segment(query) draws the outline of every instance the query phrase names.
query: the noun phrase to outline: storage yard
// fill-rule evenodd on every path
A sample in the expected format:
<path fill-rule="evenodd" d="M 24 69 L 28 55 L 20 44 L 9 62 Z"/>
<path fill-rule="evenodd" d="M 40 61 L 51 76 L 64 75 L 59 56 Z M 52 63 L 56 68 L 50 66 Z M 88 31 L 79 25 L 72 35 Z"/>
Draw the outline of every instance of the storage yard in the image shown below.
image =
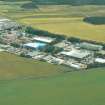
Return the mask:
<path fill-rule="evenodd" d="M 0 51 L 3 51 L 11 53 L 25 57 L 30 58 L 37 60 L 44 61 L 53 64 L 58 65 L 62 65 L 77 69 L 87 69 L 91 67 L 97 67 L 98 64 L 101 68 L 101 66 L 105 66 L 105 54 L 97 54 L 102 51 L 104 52 L 105 50 L 103 44 L 98 44 L 90 42 L 85 41 L 81 42 L 72 42 L 65 37 L 65 39 L 58 40 L 56 36 L 54 37 L 42 35 L 35 35 L 31 37 L 28 36 L 27 33 L 22 30 L 23 28 L 23 27 L 15 22 L 8 19 L 2 18 L 0 20 L 0 26 L 3 28 L 0 28 L 1 29 L 0 44 L 1 42 L 0 46 L 1 50 Z M 4 25 L 7 24 L 6 26 Z"/>

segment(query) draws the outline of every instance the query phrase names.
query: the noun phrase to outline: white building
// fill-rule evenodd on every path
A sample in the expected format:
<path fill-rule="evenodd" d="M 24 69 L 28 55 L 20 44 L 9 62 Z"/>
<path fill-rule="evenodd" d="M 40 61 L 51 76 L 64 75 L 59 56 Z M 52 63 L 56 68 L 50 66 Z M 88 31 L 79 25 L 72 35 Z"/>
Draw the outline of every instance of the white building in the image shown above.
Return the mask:
<path fill-rule="evenodd" d="M 77 69 L 86 69 L 87 67 L 87 65 L 79 63 L 71 63 L 70 66 Z"/>
<path fill-rule="evenodd" d="M 43 36 L 35 36 L 33 39 L 37 41 L 48 43 L 52 43 L 56 41 L 56 38 L 54 38 Z"/>
<path fill-rule="evenodd" d="M 105 59 L 101 58 L 95 58 L 95 62 L 100 63 L 105 63 Z"/>
<path fill-rule="evenodd" d="M 24 44 L 24 47 L 30 49 L 37 50 L 46 48 L 47 44 L 38 42 L 32 42 L 34 43 L 30 43 Z"/>
<path fill-rule="evenodd" d="M 88 51 L 76 50 L 72 50 L 70 51 L 64 51 L 60 52 L 60 54 L 66 56 L 74 58 L 81 59 L 88 57 L 91 53 Z"/>
<path fill-rule="evenodd" d="M 103 47 L 104 46 L 95 44 L 84 42 L 82 43 L 80 43 L 80 48 L 81 48 L 94 51 L 99 51 L 103 49 Z"/>

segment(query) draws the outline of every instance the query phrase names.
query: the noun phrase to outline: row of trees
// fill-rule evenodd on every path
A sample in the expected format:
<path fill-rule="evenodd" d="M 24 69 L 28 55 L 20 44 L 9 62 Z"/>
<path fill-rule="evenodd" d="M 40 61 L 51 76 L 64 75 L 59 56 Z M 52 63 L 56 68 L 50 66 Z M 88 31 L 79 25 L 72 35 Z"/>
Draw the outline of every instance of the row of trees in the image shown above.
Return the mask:
<path fill-rule="evenodd" d="M 69 39 L 67 40 L 73 43 L 87 42 L 94 44 L 103 45 L 104 50 L 105 48 L 105 43 L 98 42 L 96 41 L 88 40 L 84 40 L 79 38 L 71 37 L 68 38 L 64 35 L 60 35 L 48 32 L 49 31 L 38 30 L 40 29 L 35 29 L 30 26 L 27 26 L 25 30 L 25 32 L 29 34 L 29 37 L 31 37 L 35 35 L 43 35 L 47 36 L 56 37 L 58 41 L 64 39 Z"/>
<path fill-rule="evenodd" d="M 88 68 L 96 68 L 105 67 L 105 64 L 103 63 L 96 63 L 88 65 Z"/>
<path fill-rule="evenodd" d="M 69 5 L 67 4 L 72 5 L 86 5 L 90 4 L 99 5 L 104 5 L 105 4 L 105 0 L 32 0 L 32 3 L 37 4 L 48 4 L 52 5 L 50 4 L 54 5 L 52 4 L 57 5 L 62 5 L 66 4 Z"/>
<path fill-rule="evenodd" d="M 41 36 L 42 35 L 53 37 L 55 37 L 59 39 L 65 39 L 65 36 L 64 35 L 60 35 L 52 33 L 51 33 L 47 31 L 36 29 L 30 26 L 27 26 L 25 30 L 25 32 L 29 34 L 28 36 L 31 37 L 37 35 Z"/>

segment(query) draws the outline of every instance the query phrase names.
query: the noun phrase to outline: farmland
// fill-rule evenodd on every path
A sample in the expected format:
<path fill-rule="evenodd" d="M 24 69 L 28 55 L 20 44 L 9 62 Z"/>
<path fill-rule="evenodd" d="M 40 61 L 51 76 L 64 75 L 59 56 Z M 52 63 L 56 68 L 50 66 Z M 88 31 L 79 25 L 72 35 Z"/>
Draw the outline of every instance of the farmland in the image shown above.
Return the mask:
<path fill-rule="evenodd" d="M 5 105 L 31 105 L 35 104 L 40 105 L 77 105 L 95 105 L 104 105 L 105 101 L 105 90 L 104 92 L 105 86 L 105 71 L 101 69 L 98 69 L 94 70 L 86 72 L 87 71 L 79 72 L 73 72 L 56 76 L 46 78 L 36 79 L 25 79 L 27 80 L 20 79 L 9 81 L 0 81 L 0 104 Z"/>
<path fill-rule="evenodd" d="M 22 6 L 23 4 L 27 4 L 28 2 L 29 1 L 25 1 L 21 2 L 12 2 L 14 3 L 8 2 L 8 4 L 4 2 L 1 2 L 0 8 L 0 14 L 3 16 L 10 18 L 19 22 L 23 24 L 30 25 L 36 29 L 39 29 L 48 31 L 54 33 L 61 34 L 65 35 L 69 37 L 69 36 L 78 37 L 83 39 L 94 40 L 104 42 L 105 40 L 105 32 L 104 30 L 105 26 L 104 24 L 100 25 L 94 25 L 90 23 L 87 23 L 83 21 L 84 18 L 89 16 L 100 16 L 104 17 L 105 16 L 104 12 L 105 8 L 104 6 L 96 5 L 84 5 L 80 6 L 62 5 L 37 5 L 37 8 L 30 9 L 24 8 Z"/>
<path fill-rule="evenodd" d="M 26 24 L 29 25 L 30 25 L 36 28 L 37 27 L 38 29 L 47 30 L 53 33 L 67 35 L 65 36 L 71 37 L 69 36 L 77 37 L 83 39 L 94 40 L 99 41 L 103 41 L 104 43 L 105 39 L 105 33 L 104 28 L 105 30 L 105 25 L 97 26 L 99 25 L 95 26 L 87 23 L 85 23 L 81 20 L 83 20 L 83 18 L 56 18 L 58 19 L 54 18 L 45 18 L 41 19 L 43 18 L 37 19 L 31 18 L 29 19 L 22 19 L 21 21 Z"/>
<path fill-rule="evenodd" d="M 69 69 L 65 67 L 59 66 L 59 67 L 42 62 L 36 61 L 29 59 L 22 58 L 11 54 L 5 53 L 1 52 L 3 53 L 0 53 L 0 104 L 5 105 L 15 105 L 13 104 L 20 105 L 31 105 L 35 104 L 42 105 L 71 105 L 69 104 L 76 105 L 94 105 L 92 104 L 99 105 L 104 105 L 105 101 L 104 100 L 105 97 L 104 94 L 105 82 L 104 84 L 105 78 L 105 72 L 104 68 L 91 69 L 87 71 L 79 71 L 64 73 L 61 71 L 66 70 L 70 70 L 70 67 Z"/>

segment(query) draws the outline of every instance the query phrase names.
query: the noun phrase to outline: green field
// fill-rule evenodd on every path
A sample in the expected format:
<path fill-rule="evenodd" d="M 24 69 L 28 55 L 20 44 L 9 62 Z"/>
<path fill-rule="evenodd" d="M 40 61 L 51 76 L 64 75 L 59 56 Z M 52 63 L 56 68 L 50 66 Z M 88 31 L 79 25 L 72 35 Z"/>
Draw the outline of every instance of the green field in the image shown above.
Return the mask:
<path fill-rule="evenodd" d="M 88 72 L 84 71 L 85 72 L 74 72 L 51 77 L 38 79 L 31 79 L 23 80 L 23 79 L 8 81 L 0 81 L 0 104 L 3 105 L 44 105 L 104 105 L 105 103 L 105 70 L 99 69 L 95 70 L 89 71 Z"/>
<path fill-rule="evenodd" d="M 104 105 L 105 101 L 104 99 L 105 97 L 105 91 L 104 93 L 105 85 L 105 68 L 99 68 L 79 71 L 71 72 L 65 72 L 68 71 L 74 70 L 73 69 L 61 66 L 58 66 L 46 63 L 47 62 L 42 62 L 29 59 L 25 58 L 19 57 L 15 55 L 3 52 L 1 53 L 0 54 L 0 105 L 50 105 L 78 105 Z"/>

